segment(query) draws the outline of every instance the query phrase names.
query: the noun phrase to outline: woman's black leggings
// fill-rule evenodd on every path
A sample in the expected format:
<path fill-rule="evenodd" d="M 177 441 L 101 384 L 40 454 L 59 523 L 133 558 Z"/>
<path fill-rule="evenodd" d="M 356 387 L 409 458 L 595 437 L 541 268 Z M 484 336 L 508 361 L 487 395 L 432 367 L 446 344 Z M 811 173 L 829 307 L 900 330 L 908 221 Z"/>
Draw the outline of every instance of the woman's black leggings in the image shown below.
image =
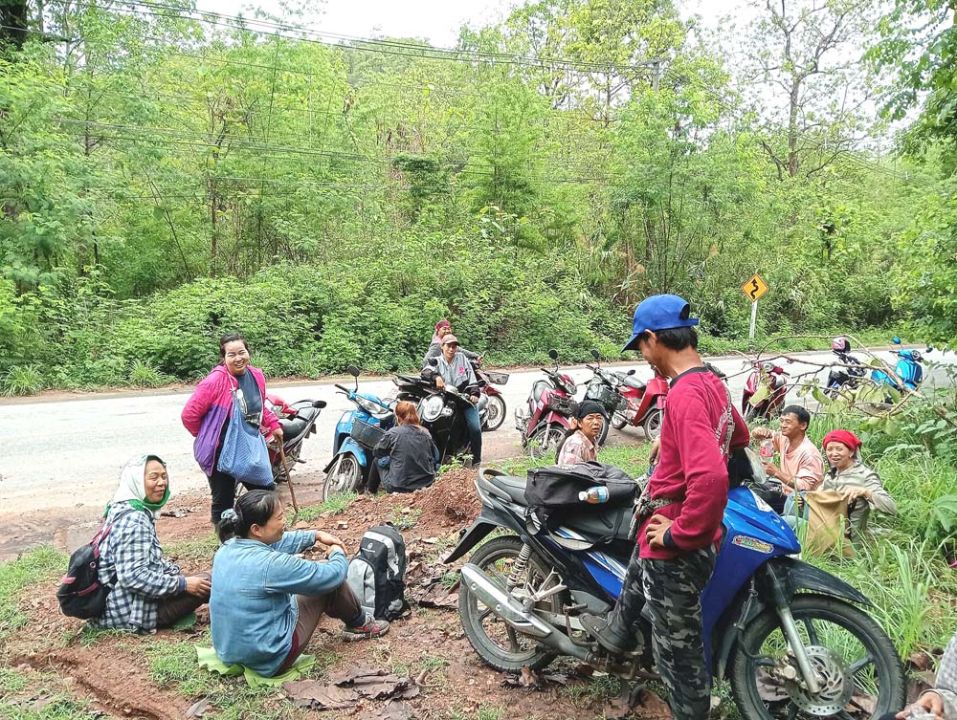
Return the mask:
<path fill-rule="evenodd" d="M 218 525 L 222 514 L 225 510 L 233 507 L 236 493 L 236 480 L 230 475 L 217 470 L 208 479 L 211 492 L 211 521 L 214 525 Z M 268 487 L 257 486 L 243 483 L 248 490 L 259 489 L 267 489 L 272 490 L 276 487 L 274 483 Z"/>

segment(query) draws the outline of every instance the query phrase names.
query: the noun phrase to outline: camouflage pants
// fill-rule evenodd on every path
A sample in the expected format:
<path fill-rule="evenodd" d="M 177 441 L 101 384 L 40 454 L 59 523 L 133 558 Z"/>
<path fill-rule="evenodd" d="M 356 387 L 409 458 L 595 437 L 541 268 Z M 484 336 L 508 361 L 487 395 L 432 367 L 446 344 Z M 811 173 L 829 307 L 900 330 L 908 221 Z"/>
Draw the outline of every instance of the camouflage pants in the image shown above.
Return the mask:
<path fill-rule="evenodd" d="M 712 574 L 715 558 L 714 551 L 711 547 L 682 555 L 674 560 L 642 560 L 641 565 L 644 596 L 652 621 L 652 635 L 656 665 L 670 696 L 670 706 L 674 720 L 703 720 L 709 716 L 710 704 L 711 674 L 706 664 L 702 635 L 702 618 L 700 595 Z"/>

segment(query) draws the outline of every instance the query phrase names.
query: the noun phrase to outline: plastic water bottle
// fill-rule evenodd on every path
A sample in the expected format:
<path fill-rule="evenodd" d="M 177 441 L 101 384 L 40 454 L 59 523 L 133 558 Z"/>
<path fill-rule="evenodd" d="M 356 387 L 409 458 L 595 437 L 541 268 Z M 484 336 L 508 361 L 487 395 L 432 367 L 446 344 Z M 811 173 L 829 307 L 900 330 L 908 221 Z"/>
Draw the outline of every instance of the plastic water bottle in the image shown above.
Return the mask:
<path fill-rule="evenodd" d="M 587 490 L 580 492 L 578 496 L 579 497 L 579 501 L 591 504 L 598 504 L 607 502 L 609 498 L 609 492 L 607 487 L 601 486 L 593 486 Z"/>
<path fill-rule="evenodd" d="M 761 442 L 759 449 L 759 456 L 766 461 L 769 461 L 774 456 L 775 452 L 773 442 L 771 439 L 766 439 Z"/>

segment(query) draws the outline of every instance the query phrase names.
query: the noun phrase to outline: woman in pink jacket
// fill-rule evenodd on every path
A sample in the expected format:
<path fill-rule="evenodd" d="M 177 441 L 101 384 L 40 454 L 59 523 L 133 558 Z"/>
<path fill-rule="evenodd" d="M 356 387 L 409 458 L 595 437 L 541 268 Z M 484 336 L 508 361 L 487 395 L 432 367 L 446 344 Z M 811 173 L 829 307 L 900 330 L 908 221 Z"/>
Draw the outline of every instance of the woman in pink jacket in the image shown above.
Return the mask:
<path fill-rule="evenodd" d="M 211 519 L 214 525 L 218 525 L 223 511 L 234 506 L 236 478 L 217 470 L 220 450 L 233 406 L 232 391 L 241 389 L 245 401 L 247 417 L 261 417 L 260 430 L 268 443 L 274 440 L 282 442 L 282 431 L 277 418 L 265 403 L 266 389 L 264 376 L 261 370 L 250 365 L 250 354 L 247 340 L 240 333 L 231 333 L 220 338 L 220 362 L 196 388 L 182 412 L 182 423 L 194 437 L 194 456 L 208 478 L 212 494 Z"/>

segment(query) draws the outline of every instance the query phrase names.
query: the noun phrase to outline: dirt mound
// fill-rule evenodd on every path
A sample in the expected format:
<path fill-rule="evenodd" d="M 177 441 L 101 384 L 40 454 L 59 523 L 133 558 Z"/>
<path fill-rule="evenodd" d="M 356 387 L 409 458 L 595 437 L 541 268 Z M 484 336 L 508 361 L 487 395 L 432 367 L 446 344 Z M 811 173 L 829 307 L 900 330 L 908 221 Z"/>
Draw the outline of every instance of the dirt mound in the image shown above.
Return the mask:
<path fill-rule="evenodd" d="M 446 527 L 465 524 L 475 518 L 481 510 L 481 503 L 476 493 L 474 483 L 477 471 L 463 468 L 455 468 L 441 475 L 432 486 L 416 494 L 415 506 L 423 511 L 420 520 L 427 520 Z"/>

